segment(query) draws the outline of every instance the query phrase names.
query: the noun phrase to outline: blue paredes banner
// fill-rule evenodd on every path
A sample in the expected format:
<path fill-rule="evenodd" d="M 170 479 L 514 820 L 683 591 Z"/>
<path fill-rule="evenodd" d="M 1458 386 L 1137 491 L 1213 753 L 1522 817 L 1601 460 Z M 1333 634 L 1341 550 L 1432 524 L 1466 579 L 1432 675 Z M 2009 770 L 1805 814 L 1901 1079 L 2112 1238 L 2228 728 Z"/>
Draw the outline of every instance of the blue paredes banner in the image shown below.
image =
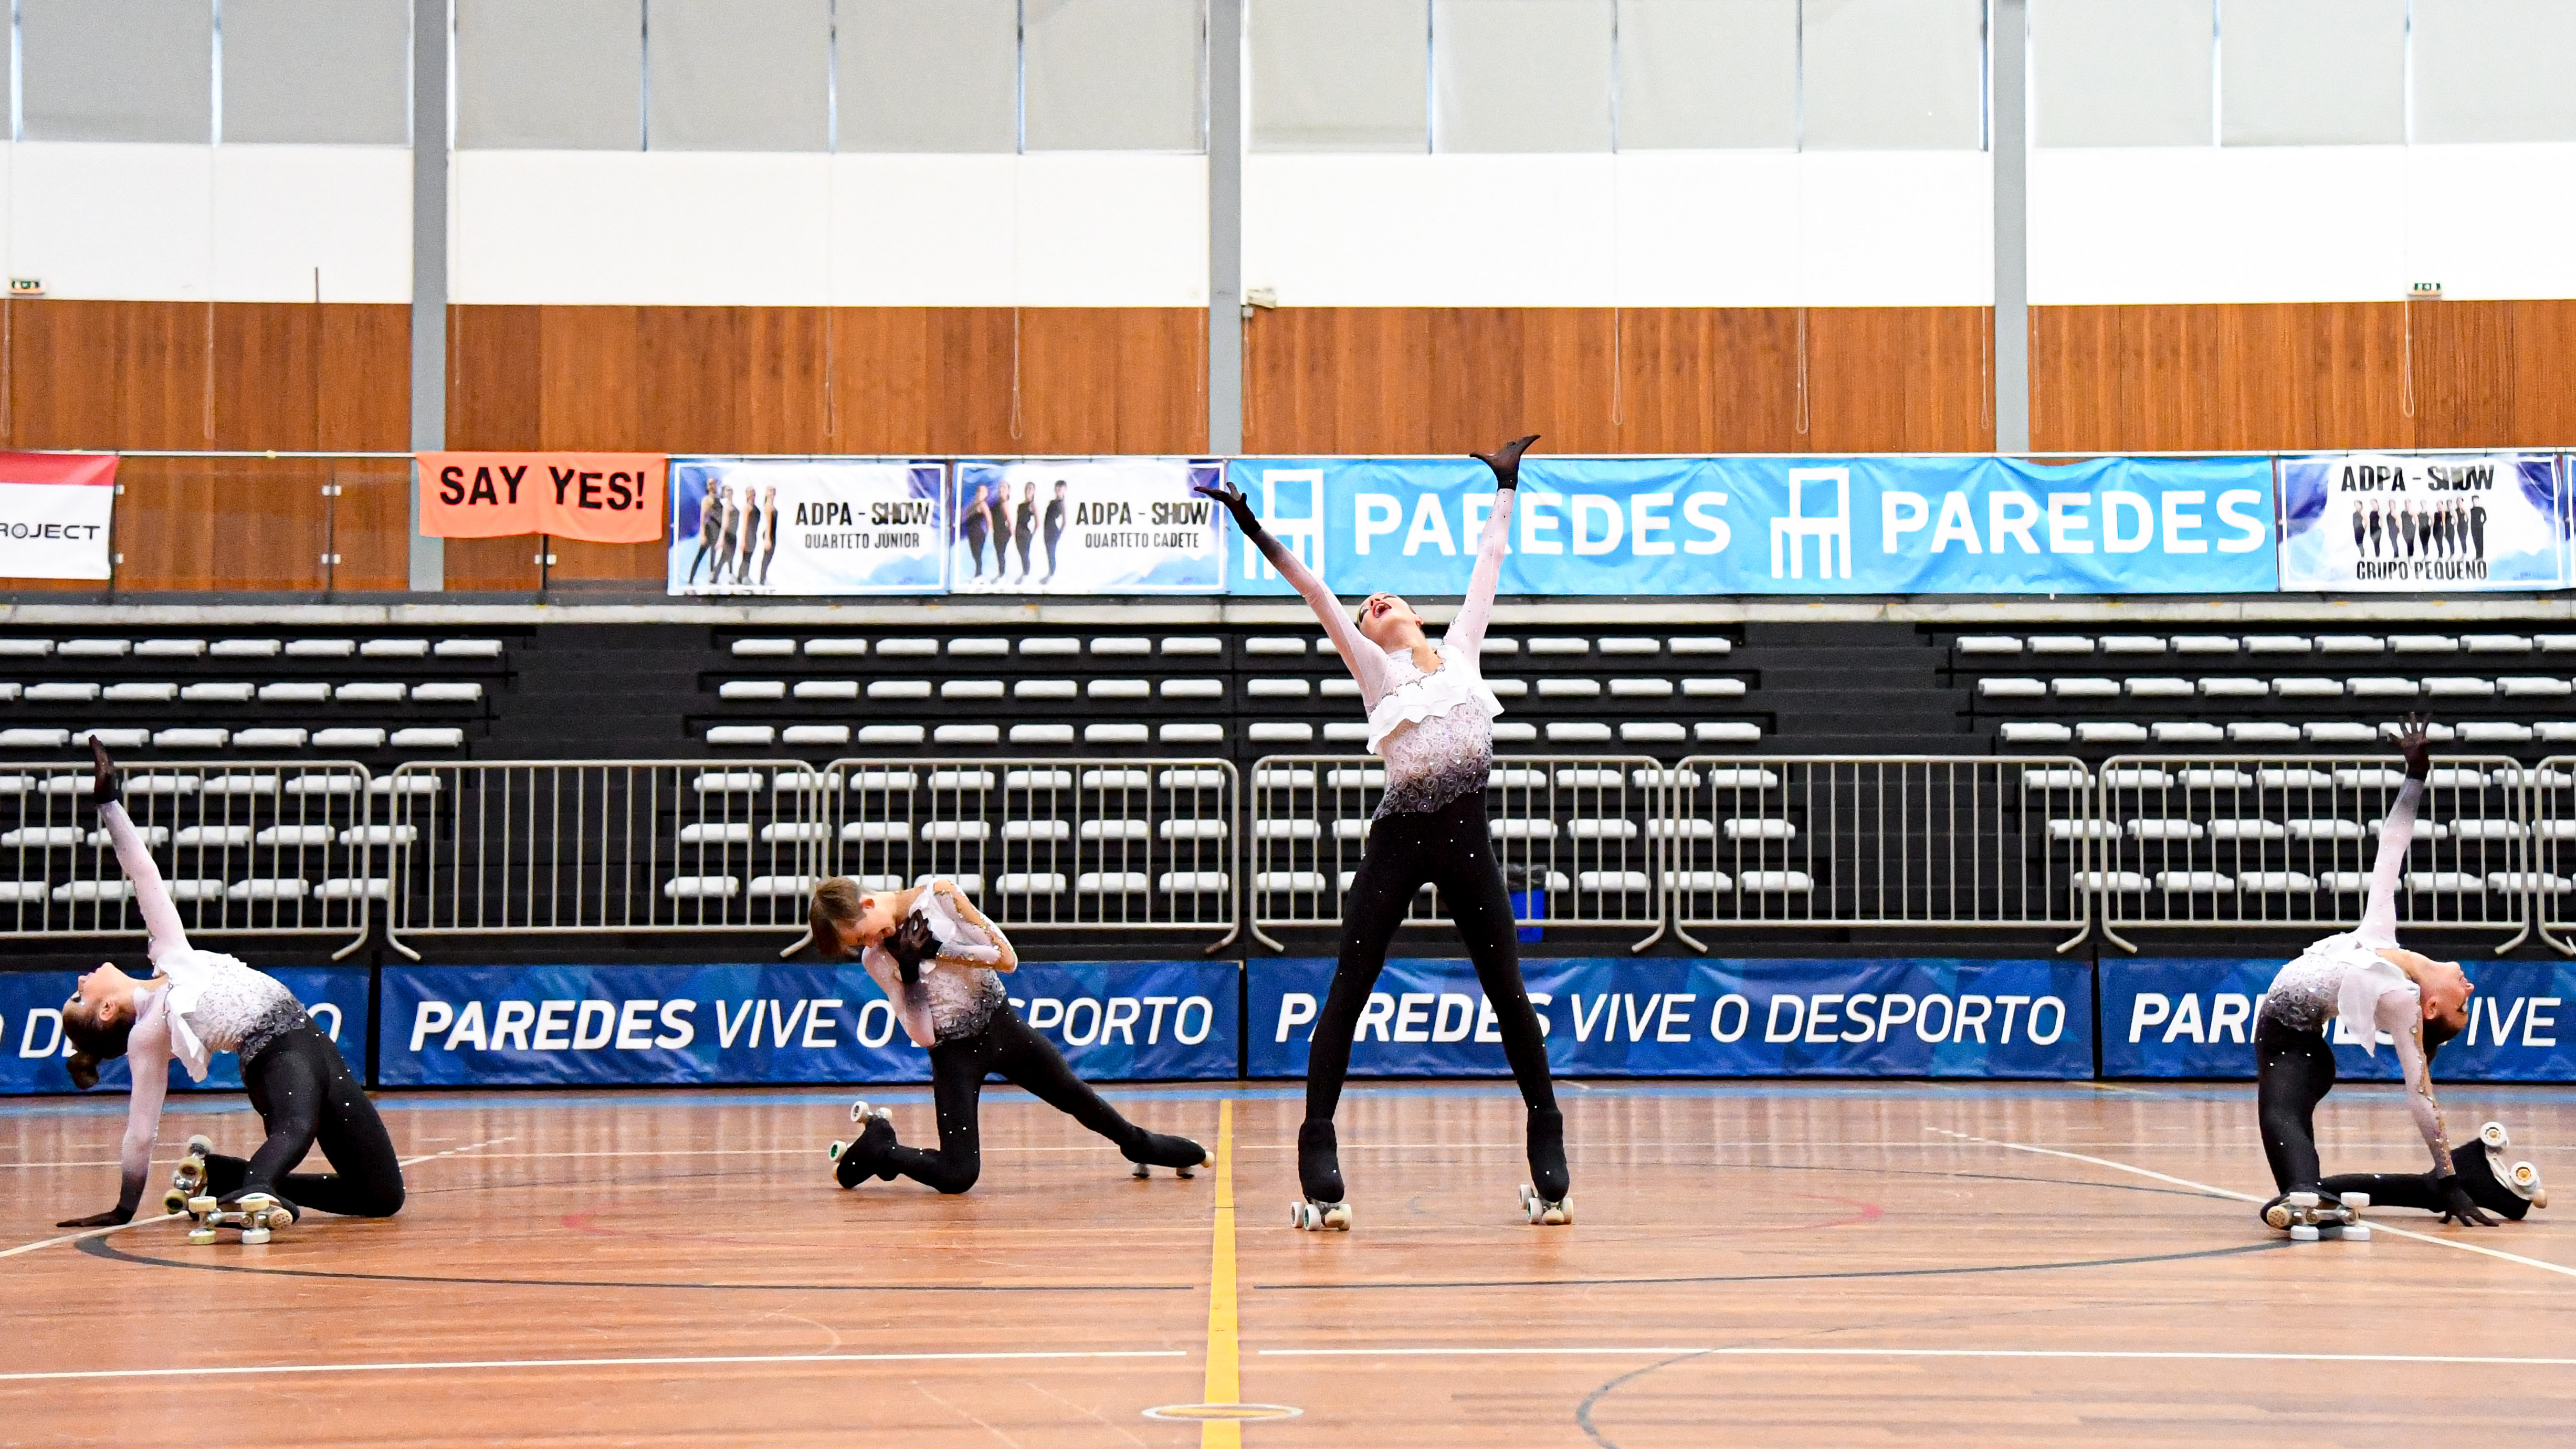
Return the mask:
<path fill-rule="evenodd" d="M 2278 960 L 2105 960 L 2100 966 L 2102 1066 L 2105 1077 L 2251 1079 L 2256 1074 L 2252 1027 L 2263 995 L 2283 963 Z M 2576 965 L 2548 962 L 2463 961 L 2462 966 L 2474 985 L 2470 1027 L 2435 1055 L 2436 1081 L 2568 1081 L 2576 1074 Z M 2402 1074 L 2384 1033 L 2377 1053 L 2366 1055 L 2358 1041 L 2337 1023 L 2334 1046 L 2338 1075 L 2359 1080 L 2396 1080 Z"/>
<path fill-rule="evenodd" d="M 0 1039 L 8 1049 L 0 1055 L 0 1094 L 75 1092 L 64 1065 L 71 1051 L 62 1033 L 60 1011 L 79 978 L 75 972 L 0 972 Z M 364 969 L 287 969 L 267 971 L 304 1003 L 317 1024 L 337 1045 L 356 1073 L 364 1074 L 366 1033 L 369 1022 L 369 972 Z M 182 1065 L 171 1063 L 169 1080 L 173 1089 L 240 1090 L 240 1061 L 230 1052 L 214 1055 L 204 1084 L 192 1083 Z M 131 1085 L 126 1061 L 103 1063 L 97 1092 L 122 1092 Z"/>
<path fill-rule="evenodd" d="M 2059 466 L 1980 457 L 1884 458 L 1768 457 L 1601 460 L 1535 458 L 1524 464 L 1500 592 L 1541 595 L 2176 593 L 2272 592 L 2277 584 L 2272 473 L 2268 459 L 2100 459 Z M 1270 529 L 1339 593 L 1463 594 L 1494 494 L 1490 472 L 1472 460 L 1238 459 L 1230 473 Z M 1289 590 L 1246 541 L 1237 540 L 1234 593 L 1275 594 Z"/>
<path fill-rule="evenodd" d="M 921 1081 L 929 1079 L 928 1053 L 905 1037 L 873 979 L 857 966 L 714 965 L 683 967 L 388 968 L 383 972 L 378 1071 L 381 1085 L 664 1085 Z M 1015 1007 L 1031 1026 L 1057 1044 L 1079 1075 L 1097 1081 L 1234 1077 L 1239 1053 L 1238 968 L 1233 962 L 1034 963 L 1004 977 Z"/>
<path fill-rule="evenodd" d="M 1947 1076 L 2013 1078 L 2086 1078 L 2093 1071 L 2091 968 L 2063 961 L 1618 959 L 1524 960 L 1523 971 L 1544 1026 L 1552 1070 L 1571 1076 Z M 1351 1066 L 1354 1076 L 1507 1076 L 1495 1016 L 1465 960 L 1390 960 L 1360 1020 Z M 1325 959 L 1254 960 L 1248 968 L 1247 1071 L 1253 1077 L 1300 1076 L 1335 963 Z"/>

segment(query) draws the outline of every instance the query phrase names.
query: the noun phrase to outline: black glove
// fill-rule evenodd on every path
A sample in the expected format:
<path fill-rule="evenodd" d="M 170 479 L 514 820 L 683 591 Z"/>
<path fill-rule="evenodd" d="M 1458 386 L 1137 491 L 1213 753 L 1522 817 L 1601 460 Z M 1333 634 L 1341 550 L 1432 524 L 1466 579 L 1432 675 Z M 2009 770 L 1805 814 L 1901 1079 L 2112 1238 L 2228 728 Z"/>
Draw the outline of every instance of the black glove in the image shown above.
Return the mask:
<path fill-rule="evenodd" d="M 917 914 L 907 916 L 887 938 L 884 948 L 897 964 L 900 979 L 907 985 L 919 983 L 921 964 L 937 956 L 939 943 L 926 918 Z"/>
<path fill-rule="evenodd" d="M 58 1222 L 55 1226 L 62 1228 L 82 1229 L 125 1225 L 132 1220 L 132 1209 L 118 1207 L 87 1217 Z"/>
<path fill-rule="evenodd" d="M 2405 762 L 2407 778 L 2420 781 L 2428 778 L 2430 761 L 2428 737 L 2429 720 L 2421 716 L 2409 715 L 2400 725 L 2398 743 Z"/>
<path fill-rule="evenodd" d="M 2447 1209 L 2439 1215 L 2441 1221 L 2456 1221 L 2462 1225 L 2497 1226 L 2500 1220 L 2488 1214 L 2474 1203 L 2460 1183 L 2455 1173 L 2442 1176 L 2436 1181 L 2447 1203 Z"/>
<path fill-rule="evenodd" d="M 1509 490 L 1517 487 L 1517 470 L 1523 453 L 1541 435 L 1530 435 L 1505 444 L 1491 453 L 1472 453 L 1468 455 L 1487 464 L 1496 477 L 1498 489 Z"/>
<path fill-rule="evenodd" d="M 1193 485 L 1193 492 L 1218 502 L 1232 515 L 1238 527 L 1249 537 L 1257 539 L 1265 536 L 1265 531 L 1251 509 L 1247 497 L 1227 479 L 1220 475 L 1215 481 Z"/>
<path fill-rule="evenodd" d="M 102 808 L 109 804 L 121 802 L 121 774 L 113 764 L 104 745 L 93 736 L 90 742 L 92 748 L 94 765 L 93 784 L 93 808 Z"/>

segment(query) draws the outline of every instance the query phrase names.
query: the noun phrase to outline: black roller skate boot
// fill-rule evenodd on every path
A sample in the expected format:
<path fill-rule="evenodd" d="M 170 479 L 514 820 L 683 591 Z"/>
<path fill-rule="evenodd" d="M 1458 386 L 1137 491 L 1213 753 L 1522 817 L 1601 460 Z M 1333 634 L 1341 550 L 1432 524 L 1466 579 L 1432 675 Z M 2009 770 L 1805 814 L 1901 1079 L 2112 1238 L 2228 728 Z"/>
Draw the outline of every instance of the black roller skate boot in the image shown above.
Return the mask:
<path fill-rule="evenodd" d="M 1299 1170 L 1302 1199 L 1292 1205 L 1292 1226 L 1305 1231 L 1349 1231 L 1352 1219 L 1338 1162 L 1337 1134 L 1332 1121 L 1306 1121 L 1299 1129 Z"/>

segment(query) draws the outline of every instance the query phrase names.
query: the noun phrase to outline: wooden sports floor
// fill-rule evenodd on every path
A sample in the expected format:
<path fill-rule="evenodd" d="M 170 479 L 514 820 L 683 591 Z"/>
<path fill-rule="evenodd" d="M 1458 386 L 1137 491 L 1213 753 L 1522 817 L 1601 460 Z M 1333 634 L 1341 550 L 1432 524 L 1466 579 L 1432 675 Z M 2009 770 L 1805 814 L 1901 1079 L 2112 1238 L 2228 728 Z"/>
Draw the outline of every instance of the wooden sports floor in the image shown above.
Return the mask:
<path fill-rule="evenodd" d="M 9 1349 L 0 1369 L 0 1443 L 281 1444 L 1498 1445 L 2564 1444 L 2576 1368 L 2576 1089 L 2446 1089 L 2456 1137 L 2495 1116 L 2572 1201 L 2517 1226 L 2469 1231 L 2392 1209 L 2372 1241 L 2291 1246 L 2255 1222 L 2249 1200 L 2268 1191 L 2246 1087 L 1564 1084 L 1578 1222 L 1545 1230 L 1519 1220 L 1520 1109 L 1507 1084 L 1359 1086 L 1341 1122 L 1358 1230 L 1344 1237 L 1291 1231 L 1295 1083 L 1116 1092 L 1140 1121 L 1228 1146 L 1195 1180 L 1134 1181 L 1113 1151 L 1011 1089 L 987 1094 L 985 1175 L 972 1195 L 947 1200 L 906 1182 L 835 1190 L 822 1145 L 848 1128 L 840 1091 L 388 1096 L 384 1106 L 412 1188 L 406 1212 L 384 1223 L 310 1217 L 266 1247 L 191 1247 L 170 1221 L 47 1247 L 52 1222 L 110 1201 L 121 1098 L 0 1106 L 0 1292 Z M 2390 1089 L 2343 1086 L 2320 1116 L 2329 1169 L 2418 1167 L 2408 1116 Z M 239 1098 L 174 1103 L 165 1151 L 200 1129 L 238 1152 L 257 1130 Z M 923 1090 L 880 1091 L 908 1141 L 931 1131 Z"/>

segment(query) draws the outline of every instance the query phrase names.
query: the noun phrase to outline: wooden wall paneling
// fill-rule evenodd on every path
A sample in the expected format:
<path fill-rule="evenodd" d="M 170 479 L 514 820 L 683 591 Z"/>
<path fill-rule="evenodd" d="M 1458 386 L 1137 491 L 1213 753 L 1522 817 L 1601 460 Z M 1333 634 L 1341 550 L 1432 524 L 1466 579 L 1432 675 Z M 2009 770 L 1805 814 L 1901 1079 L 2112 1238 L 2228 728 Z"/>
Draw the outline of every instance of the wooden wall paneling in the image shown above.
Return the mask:
<path fill-rule="evenodd" d="M 1606 452 L 1615 446 L 1611 401 L 1610 313 L 1604 308 L 1451 308 L 1432 311 L 1427 451 L 1446 454 L 1486 449 L 1531 431 L 1542 435 L 1542 451 L 1572 453 Z"/>
<path fill-rule="evenodd" d="M 334 593 L 401 592 L 409 588 L 410 499 L 413 467 L 407 459 L 349 459 L 330 462 L 326 481 L 340 490 L 330 501 L 330 550 L 336 557 L 328 575 Z"/>
<path fill-rule="evenodd" d="M 1982 451 L 1992 448 L 1993 428 L 1990 401 L 1990 308 L 1812 308 L 1807 309 L 1807 405 L 1809 428 L 1799 452 Z"/>
<path fill-rule="evenodd" d="M 1619 393 L 1614 401 L 1618 451 L 1635 453 L 1786 452 L 1798 450 L 1796 407 L 1796 310 L 1785 308 L 1626 308 L 1615 316 L 1614 352 L 1619 364 Z"/>
<path fill-rule="evenodd" d="M 2576 447 L 2576 299 L 2518 299 L 2502 304 L 2509 322 L 2502 343 L 2509 350 L 2512 399 L 2507 422 L 2509 439 L 2514 446 L 2563 448 Z"/>
<path fill-rule="evenodd" d="M 1117 453 L 1186 455 L 1206 448 L 1205 312 L 1188 308 L 1024 308 L 1020 309 L 1018 363 L 1023 451 L 1056 454 Z"/>
<path fill-rule="evenodd" d="M 976 378 L 956 374 L 943 383 L 934 376 L 934 308 L 836 308 L 827 313 L 823 437 L 828 451 L 863 454 L 932 451 L 933 410 L 956 393 L 989 392 Z"/>
<path fill-rule="evenodd" d="M 2430 448 L 2508 446 L 2513 444 L 2514 393 L 2513 304 L 2507 300 L 2400 302 L 2413 393 L 2415 446 Z"/>
<path fill-rule="evenodd" d="M 319 310 L 323 333 L 315 447 L 328 450 L 405 451 L 410 447 L 410 308 L 397 304 L 324 304 Z"/>
<path fill-rule="evenodd" d="M 1433 430 L 1430 357 L 1433 345 L 1433 311 L 1419 308 L 1292 308 L 1257 312 L 1246 328 L 1246 445 L 1249 450 L 1285 454 L 1421 453 L 1431 451 Z"/>
<path fill-rule="evenodd" d="M 320 492 L 332 466 L 316 460 L 126 458 L 118 475 L 124 490 L 116 514 L 117 586 L 120 592 L 208 591 L 319 592 L 327 582 L 322 556 L 329 544 L 327 501 Z"/>
<path fill-rule="evenodd" d="M 542 309 L 534 306 L 459 306 L 449 308 L 448 447 L 461 450 L 541 448 L 540 401 Z M 543 570 L 535 561 L 542 542 L 531 535 L 488 539 L 448 539 L 445 544 L 445 588 L 458 592 L 533 593 L 543 586 Z"/>

